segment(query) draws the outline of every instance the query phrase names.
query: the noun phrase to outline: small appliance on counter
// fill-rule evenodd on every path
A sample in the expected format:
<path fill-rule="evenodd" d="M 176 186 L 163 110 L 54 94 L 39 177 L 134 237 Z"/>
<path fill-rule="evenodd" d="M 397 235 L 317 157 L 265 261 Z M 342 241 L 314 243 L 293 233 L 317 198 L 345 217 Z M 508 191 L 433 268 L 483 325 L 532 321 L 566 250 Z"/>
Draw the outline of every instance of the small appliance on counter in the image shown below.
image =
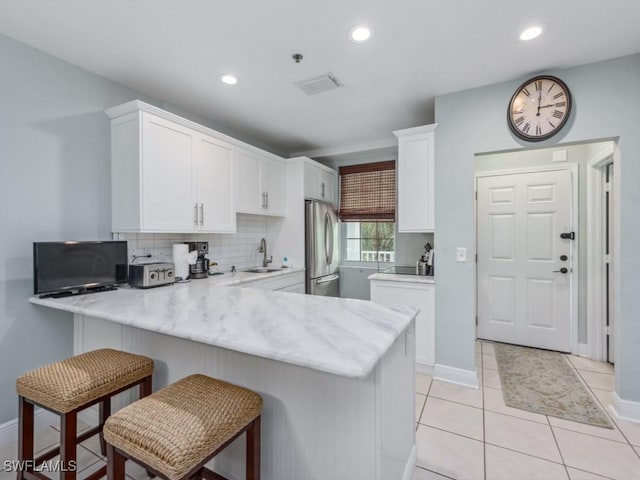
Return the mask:
<path fill-rule="evenodd" d="M 194 279 L 201 279 L 208 278 L 209 274 L 209 259 L 204 256 L 208 254 L 208 242 L 186 242 L 188 245 L 189 252 L 197 251 L 197 258 L 195 263 L 189 266 L 189 278 Z"/>
<path fill-rule="evenodd" d="M 154 262 L 148 263 L 133 264 L 129 265 L 129 281 L 131 286 L 137 288 L 150 288 L 175 283 L 175 277 L 174 264 L 167 262 Z"/>

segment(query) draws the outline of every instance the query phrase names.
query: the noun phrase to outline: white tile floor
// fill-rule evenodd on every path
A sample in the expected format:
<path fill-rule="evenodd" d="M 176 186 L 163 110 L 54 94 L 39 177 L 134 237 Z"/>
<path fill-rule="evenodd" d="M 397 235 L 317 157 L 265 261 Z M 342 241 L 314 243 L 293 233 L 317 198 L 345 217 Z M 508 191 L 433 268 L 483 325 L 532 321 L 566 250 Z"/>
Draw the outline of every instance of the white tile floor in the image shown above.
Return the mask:
<path fill-rule="evenodd" d="M 478 341 L 476 348 L 476 361 L 480 373 L 481 389 L 472 389 L 434 380 L 426 375 L 416 375 L 416 422 L 417 464 L 413 480 L 436 480 L 440 479 L 479 480 L 586 480 L 608 478 L 627 480 L 640 479 L 640 425 L 611 418 L 615 428 L 611 430 L 577 423 L 508 407 L 504 404 L 492 343 Z M 609 415 L 608 407 L 611 403 L 614 373 L 610 365 L 569 355 L 570 362 Z M 81 477 L 106 464 L 100 453 L 97 437 L 93 437 L 81 445 L 78 454 Z M 57 442 L 58 433 L 53 427 L 46 427 L 36 436 L 38 451 L 44 451 Z M 145 470 L 132 462 L 126 462 L 128 480 L 148 480 Z M 4 451 L 0 451 L 0 458 L 15 458 L 15 445 Z M 0 469 L 0 480 L 15 480 L 15 474 Z M 51 473 L 50 478 L 57 478 L 57 474 Z"/>
<path fill-rule="evenodd" d="M 490 342 L 477 341 L 476 346 L 476 359 L 481 385 L 479 389 L 466 388 L 431 379 L 428 375 L 416 374 L 416 420 L 417 464 L 414 480 L 453 478 L 463 480 L 536 480 L 584 480 L 608 478 L 626 480 L 640 479 L 640 425 L 611 418 L 614 430 L 595 427 L 508 407 L 504 404 L 493 346 Z M 577 372 L 608 414 L 614 382 L 614 372 L 611 365 L 573 356 L 568 356 Z"/>

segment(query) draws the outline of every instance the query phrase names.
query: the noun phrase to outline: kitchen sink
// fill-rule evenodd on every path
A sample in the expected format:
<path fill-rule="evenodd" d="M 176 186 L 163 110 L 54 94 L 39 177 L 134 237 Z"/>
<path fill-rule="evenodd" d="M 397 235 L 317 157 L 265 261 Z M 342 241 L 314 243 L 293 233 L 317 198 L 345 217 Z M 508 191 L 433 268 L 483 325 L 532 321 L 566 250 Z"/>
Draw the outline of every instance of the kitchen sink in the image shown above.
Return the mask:
<path fill-rule="evenodd" d="M 279 268 L 259 267 L 255 268 L 253 268 L 244 270 L 245 272 L 252 273 L 267 273 L 281 271 L 281 269 Z"/>

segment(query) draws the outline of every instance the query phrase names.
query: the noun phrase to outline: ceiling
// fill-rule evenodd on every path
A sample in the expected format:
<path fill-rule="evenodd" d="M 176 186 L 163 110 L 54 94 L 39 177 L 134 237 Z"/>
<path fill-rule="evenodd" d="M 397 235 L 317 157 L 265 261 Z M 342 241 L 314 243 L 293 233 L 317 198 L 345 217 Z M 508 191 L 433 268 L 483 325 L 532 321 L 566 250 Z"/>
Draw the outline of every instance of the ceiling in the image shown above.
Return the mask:
<path fill-rule="evenodd" d="M 313 1 L 288 0 L 252 1 L 180 0 L 1 0 L 0 5 L 0 33 L 153 97 L 207 118 L 230 133 L 239 132 L 284 154 L 323 150 L 392 139 L 391 131 L 433 122 L 433 96 L 518 78 L 548 69 L 564 68 L 640 52 L 639 0 L 541 0 L 526 3 L 509 0 L 333 0 Z M 332 71 L 345 87 L 309 97 L 292 83 Z M 347 38 L 350 27 L 364 22 L 373 29 L 373 36 L 366 44 L 356 44 Z M 529 43 L 517 40 L 521 30 L 534 23 L 544 23 L 545 34 Z M 222 85 L 217 76 L 230 71 L 241 79 L 237 86 Z M 298 65 L 291 58 L 293 52 L 305 55 Z"/>

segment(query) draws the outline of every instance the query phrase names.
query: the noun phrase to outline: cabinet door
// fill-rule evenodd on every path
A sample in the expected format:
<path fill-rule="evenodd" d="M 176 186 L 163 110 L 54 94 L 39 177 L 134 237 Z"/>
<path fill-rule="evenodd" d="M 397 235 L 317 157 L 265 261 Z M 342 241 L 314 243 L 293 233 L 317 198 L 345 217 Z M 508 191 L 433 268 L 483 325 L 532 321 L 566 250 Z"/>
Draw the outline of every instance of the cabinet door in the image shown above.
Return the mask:
<path fill-rule="evenodd" d="M 421 309 L 416 318 L 416 363 L 429 368 L 435 364 L 435 313 L 434 284 L 424 284 L 371 280 L 371 300 L 377 303 L 393 305 L 406 305 Z"/>
<path fill-rule="evenodd" d="M 240 149 L 235 150 L 236 178 L 235 182 L 237 194 L 236 205 L 236 211 L 243 213 L 265 214 L 265 199 L 263 195 L 265 192 L 262 186 L 262 158 L 251 152 Z"/>
<path fill-rule="evenodd" d="M 142 208 L 141 231 L 191 232 L 195 230 L 195 199 L 192 186 L 192 156 L 194 132 L 186 128 L 150 114 L 144 113 L 142 123 L 142 183 L 141 198 Z"/>
<path fill-rule="evenodd" d="M 198 231 L 215 232 L 236 232 L 235 194 L 234 187 L 233 151 L 231 146 L 208 136 L 201 136 L 197 137 L 194 155 L 196 160 L 195 181 L 197 188 L 198 220 Z"/>
<path fill-rule="evenodd" d="M 317 167 L 308 163 L 304 163 L 304 188 L 305 198 L 317 200 L 322 200 L 321 192 L 320 190 L 321 178 L 320 180 L 321 170 Z"/>
<path fill-rule="evenodd" d="M 398 232 L 431 232 L 435 230 L 434 213 L 434 132 L 426 134 L 410 135 L 399 138 L 399 154 L 397 167 L 398 187 Z"/>
<path fill-rule="evenodd" d="M 263 159 L 263 181 L 264 189 L 267 194 L 266 200 L 267 210 L 268 214 L 274 216 L 286 216 L 286 165 L 274 160 L 267 159 Z"/>
<path fill-rule="evenodd" d="M 321 169 L 320 178 L 320 193 L 322 200 L 332 204 L 337 205 L 337 173 L 329 172 Z"/>

